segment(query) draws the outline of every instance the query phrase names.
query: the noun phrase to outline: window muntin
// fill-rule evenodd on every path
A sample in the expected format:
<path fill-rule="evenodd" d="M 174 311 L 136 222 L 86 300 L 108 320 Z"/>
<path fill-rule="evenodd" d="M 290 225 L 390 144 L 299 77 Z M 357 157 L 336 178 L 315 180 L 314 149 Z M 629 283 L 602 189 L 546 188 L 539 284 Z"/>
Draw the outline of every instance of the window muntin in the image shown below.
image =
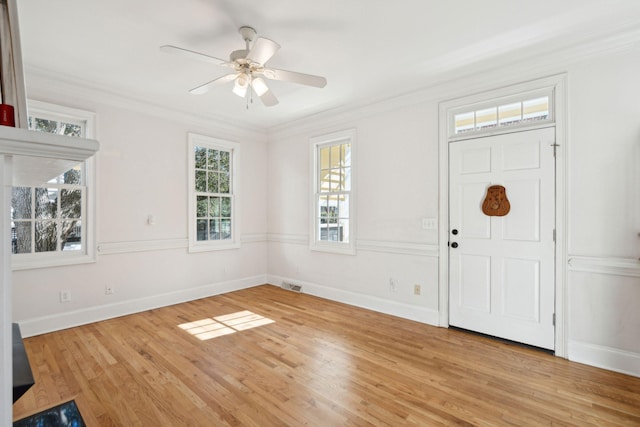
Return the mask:
<path fill-rule="evenodd" d="M 452 136 L 461 136 L 466 133 L 479 133 L 497 130 L 513 126 L 526 126 L 552 120 L 551 94 L 537 93 L 526 95 L 518 99 L 495 100 L 472 110 L 460 111 L 453 114 L 452 119 Z"/>
<path fill-rule="evenodd" d="M 238 144 L 203 136 L 190 134 L 189 138 L 190 188 L 190 250 L 195 251 L 237 247 L 239 242 L 235 220 L 237 216 L 235 210 L 235 159 L 238 149 Z"/>
<path fill-rule="evenodd" d="M 355 139 L 353 131 L 349 131 L 312 139 L 314 184 L 313 191 L 313 227 L 311 243 L 311 249 L 354 253 L 354 205 L 353 156 Z"/>
<path fill-rule="evenodd" d="M 90 194 L 88 174 L 94 159 L 90 159 L 52 179 L 44 185 L 36 187 L 16 186 L 12 188 L 11 225 L 11 240 L 14 269 L 32 268 L 80 263 L 93 261 L 92 225 L 90 219 Z M 94 114 L 88 112 L 36 101 L 30 101 L 28 122 L 30 130 L 74 137 L 93 137 L 93 128 Z"/>

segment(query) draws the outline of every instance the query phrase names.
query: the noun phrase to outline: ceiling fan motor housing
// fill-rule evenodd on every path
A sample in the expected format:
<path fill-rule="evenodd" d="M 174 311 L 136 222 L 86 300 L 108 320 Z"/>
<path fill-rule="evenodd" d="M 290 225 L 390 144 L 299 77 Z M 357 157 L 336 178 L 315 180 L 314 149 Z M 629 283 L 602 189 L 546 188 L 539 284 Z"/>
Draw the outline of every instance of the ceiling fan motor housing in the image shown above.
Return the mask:
<path fill-rule="evenodd" d="M 241 50 L 236 50 L 231 53 L 230 56 L 230 61 L 233 62 L 237 62 L 238 60 L 242 60 L 246 59 L 247 55 L 248 55 L 249 51 L 248 49 L 239 49 Z"/>

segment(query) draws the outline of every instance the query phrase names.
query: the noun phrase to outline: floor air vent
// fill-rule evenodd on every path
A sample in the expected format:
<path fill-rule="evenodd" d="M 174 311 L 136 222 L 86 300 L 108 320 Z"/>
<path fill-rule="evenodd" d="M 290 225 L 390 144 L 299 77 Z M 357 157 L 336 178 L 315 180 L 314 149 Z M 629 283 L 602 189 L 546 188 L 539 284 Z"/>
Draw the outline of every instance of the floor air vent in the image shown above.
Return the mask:
<path fill-rule="evenodd" d="M 302 288 L 300 285 L 296 285 L 291 283 L 283 282 L 282 284 L 282 288 L 286 290 L 288 290 L 296 292 L 302 292 Z"/>

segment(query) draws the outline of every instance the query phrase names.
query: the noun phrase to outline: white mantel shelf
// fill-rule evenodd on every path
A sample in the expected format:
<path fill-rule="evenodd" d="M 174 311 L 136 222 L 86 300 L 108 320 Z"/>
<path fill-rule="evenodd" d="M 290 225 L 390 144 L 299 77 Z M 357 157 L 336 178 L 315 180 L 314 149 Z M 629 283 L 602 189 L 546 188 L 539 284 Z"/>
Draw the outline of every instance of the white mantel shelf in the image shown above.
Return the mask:
<path fill-rule="evenodd" d="M 52 134 L 4 126 L 0 126 L 0 155 L 13 155 L 13 185 L 37 186 L 45 183 L 92 156 L 99 150 L 99 144 L 96 140 Z"/>

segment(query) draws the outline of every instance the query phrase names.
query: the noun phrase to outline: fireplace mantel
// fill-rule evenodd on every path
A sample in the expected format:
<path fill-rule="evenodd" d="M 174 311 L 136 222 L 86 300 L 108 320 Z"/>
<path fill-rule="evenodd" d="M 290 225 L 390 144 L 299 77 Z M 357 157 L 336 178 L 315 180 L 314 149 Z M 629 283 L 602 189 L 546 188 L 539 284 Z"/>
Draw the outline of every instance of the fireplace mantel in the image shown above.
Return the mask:
<path fill-rule="evenodd" d="M 98 151 L 99 144 L 96 140 L 59 135 L 27 130 L 19 128 L 0 126 L 0 155 L 8 155 L 13 156 L 13 168 L 12 185 L 34 186 L 41 185 L 92 156 Z"/>

